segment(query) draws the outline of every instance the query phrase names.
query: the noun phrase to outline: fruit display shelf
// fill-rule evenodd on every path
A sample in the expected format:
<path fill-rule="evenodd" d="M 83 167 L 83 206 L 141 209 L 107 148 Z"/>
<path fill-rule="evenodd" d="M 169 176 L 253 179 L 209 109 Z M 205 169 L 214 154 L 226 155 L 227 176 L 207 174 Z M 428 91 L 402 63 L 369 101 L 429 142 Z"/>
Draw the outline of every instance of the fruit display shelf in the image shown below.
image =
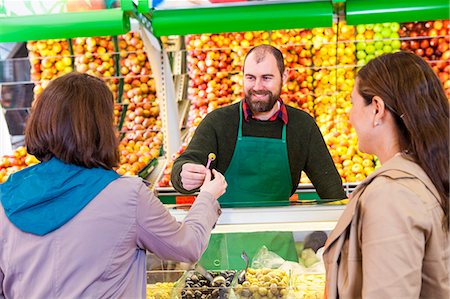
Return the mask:
<path fill-rule="evenodd" d="M 188 86 L 188 95 L 191 105 L 186 126 L 189 133 L 178 151 L 167 164 L 166 169 L 158 184 L 161 188 L 170 186 L 170 177 L 172 161 L 183 152 L 192 137 L 196 127 L 207 113 L 217 108 L 239 100 L 243 97 L 242 78 L 242 66 L 245 55 L 252 46 L 264 43 L 269 43 L 278 47 L 283 52 L 288 73 L 288 81 L 283 87 L 281 96 L 286 103 L 310 113 L 316 120 L 344 183 L 358 183 L 368 176 L 380 164 L 376 157 L 358 151 L 356 132 L 350 123 L 348 114 L 351 108 L 350 95 L 357 71 L 370 60 L 382 54 L 402 50 L 413 51 L 428 61 L 440 78 L 450 99 L 449 61 L 450 57 L 449 43 L 450 35 L 450 21 L 446 20 L 401 23 L 397 22 L 351 26 L 340 20 L 328 28 L 299 29 L 188 35 L 185 39 L 189 81 Z M 303 173 L 300 183 L 309 183 L 309 180 Z"/>
<path fill-rule="evenodd" d="M 114 122 L 118 129 L 120 140 L 118 148 L 120 155 L 119 165 L 116 170 L 119 174 L 148 176 L 149 172 L 153 167 L 157 157 L 161 155 L 163 139 L 159 107 L 159 100 L 156 96 L 156 90 L 154 80 L 148 59 L 139 33 L 131 32 L 123 35 L 115 36 L 33 41 L 27 43 L 31 68 L 30 71 L 31 79 L 35 85 L 34 90 L 35 97 L 42 92 L 52 79 L 75 70 L 102 78 L 107 84 L 115 98 L 114 111 Z M 15 167 L 17 163 L 3 163 L 2 170 L 2 181 L 6 180 L 8 175 L 22 168 Z M 11 157 L 7 156 L 1 159 L 6 161 Z"/>
<path fill-rule="evenodd" d="M 172 161 L 183 152 L 193 135 L 197 126 L 207 113 L 217 108 L 241 100 L 243 91 L 241 71 L 245 55 L 252 46 L 263 43 L 275 45 L 283 52 L 288 73 L 288 81 L 283 87 L 281 97 L 288 104 L 304 110 L 315 118 L 344 183 L 359 183 L 379 165 L 377 158 L 358 151 L 356 133 L 350 124 L 348 115 L 351 105 L 349 97 L 358 69 L 376 56 L 401 49 L 412 51 L 426 59 L 437 73 L 450 97 L 450 79 L 449 20 L 441 20 L 401 23 L 395 22 L 349 26 L 340 17 L 328 28 L 297 29 L 186 35 L 184 39 L 186 50 L 174 50 L 186 56 L 187 68 L 182 75 L 188 78 L 185 92 L 190 106 L 186 122 L 182 121 L 188 133 L 177 152 L 171 157 L 166 157 L 167 165 L 157 184 L 160 188 L 169 186 Z M 118 173 L 132 175 L 147 173 L 141 170 L 162 153 L 161 148 L 172 136 L 163 136 L 161 131 L 160 100 L 156 95 L 155 79 L 148 60 L 141 37 L 135 31 L 123 35 L 38 41 L 27 42 L 31 67 L 30 74 L 35 86 L 34 90 L 36 95 L 42 91 L 51 79 L 73 70 L 89 73 L 104 79 L 115 96 L 115 122 L 120 132 L 121 141 L 119 147 L 121 156 Z M 299 184 L 309 183 L 309 179 L 303 174 Z"/>
<path fill-rule="evenodd" d="M 9 175 L 15 172 L 38 163 L 40 162 L 32 155 L 28 154 L 25 147 L 21 146 L 14 150 L 13 155 L 6 155 L 0 158 L 0 184 L 4 182 L 8 179 Z"/>

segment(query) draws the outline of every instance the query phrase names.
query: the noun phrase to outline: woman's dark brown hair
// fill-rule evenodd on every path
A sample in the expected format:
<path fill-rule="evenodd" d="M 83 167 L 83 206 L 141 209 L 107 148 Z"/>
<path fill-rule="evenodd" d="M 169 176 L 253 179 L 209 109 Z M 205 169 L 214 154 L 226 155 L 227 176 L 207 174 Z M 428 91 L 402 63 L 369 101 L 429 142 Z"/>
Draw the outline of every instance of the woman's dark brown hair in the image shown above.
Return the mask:
<path fill-rule="evenodd" d="M 89 168 L 100 167 L 107 169 L 111 169 L 118 164 L 118 153 L 117 149 L 118 141 L 113 123 L 114 101 L 113 96 L 106 84 L 100 79 L 86 74 L 76 73 L 70 73 L 51 81 L 37 99 L 33 107 L 25 129 L 25 142 L 28 152 L 34 155 L 41 161 L 47 161 L 53 157 L 57 158 L 66 163 L 82 166 Z"/>
<path fill-rule="evenodd" d="M 439 202 L 444 212 L 443 225 L 445 231 L 449 230 L 449 102 L 446 96 L 441 82 L 428 63 L 418 56 L 409 52 L 399 52 L 380 56 L 372 60 L 358 72 L 359 84 L 358 92 L 364 99 L 367 105 L 371 103 L 374 96 L 378 96 L 384 100 L 386 108 L 394 115 L 400 138 L 400 147 L 402 151 L 407 151 L 414 161 L 420 165 L 430 178 L 439 193 L 440 198 Z"/>

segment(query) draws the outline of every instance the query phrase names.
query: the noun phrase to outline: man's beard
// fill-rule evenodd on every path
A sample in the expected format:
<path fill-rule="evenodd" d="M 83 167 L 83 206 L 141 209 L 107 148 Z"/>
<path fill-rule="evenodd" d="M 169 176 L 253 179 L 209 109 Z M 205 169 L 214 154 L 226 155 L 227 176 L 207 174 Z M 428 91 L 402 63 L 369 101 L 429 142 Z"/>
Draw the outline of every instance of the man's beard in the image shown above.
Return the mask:
<path fill-rule="evenodd" d="M 247 94 L 246 92 L 244 100 L 250 108 L 253 113 L 257 113 L 270 111 L 273 107 L 279 98 L 281 90 L 278 93 L 274 94 L 272 92 L 268 91 L 258 91 L 250 90 Z M 258 100 L 252 99 L 252 95 L 266 95 L 267 99 L 262 100 Z"/>

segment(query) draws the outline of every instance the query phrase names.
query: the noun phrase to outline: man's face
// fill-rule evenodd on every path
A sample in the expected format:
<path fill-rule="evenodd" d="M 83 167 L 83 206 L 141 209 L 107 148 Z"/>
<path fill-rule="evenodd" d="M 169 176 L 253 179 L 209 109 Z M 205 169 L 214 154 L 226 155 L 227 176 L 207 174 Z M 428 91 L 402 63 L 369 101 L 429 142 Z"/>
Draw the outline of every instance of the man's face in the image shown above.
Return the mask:
<path fill-rule="evenodd" d="M 267 53 L 265 55 L 262 59 L 258 59 L 254 53 L 251 53 L 245 61 L 244 68 L 244 77 L 243 81 L 245 100 L 249 106 L 253 113 L 266 112 L 271 110 L 278 99 L 280 95 L 283 83 L 283 79 L 277 66 L 276 60 L 271 54 Z"/>

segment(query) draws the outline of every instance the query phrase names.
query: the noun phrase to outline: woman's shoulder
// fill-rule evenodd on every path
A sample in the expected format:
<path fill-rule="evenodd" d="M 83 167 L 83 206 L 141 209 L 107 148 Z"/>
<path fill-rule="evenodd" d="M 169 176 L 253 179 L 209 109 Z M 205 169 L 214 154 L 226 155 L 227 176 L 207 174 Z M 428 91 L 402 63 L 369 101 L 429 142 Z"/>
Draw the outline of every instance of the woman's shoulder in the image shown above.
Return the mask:
<path fill-rule="evenodd" d="M 431 183 L 423 180 L 418 176 L 406 170 L 409 168 L 403 169 L 397 167 L 395 168 L 388 168 L 383 171 L 381 171 L 374 176 L 369 178 L 369 182 L 362 182 L 366 185 L 361 193 L 361 200 L 363 204 L 368 205 L 374 204 L 379 207 L 385 206 L 392 207 L 397 205 L 405 207 L 408 206 L 414 206 L 420 209 L 423 208 L 431 208 L 439 205 L 439 203 L 433 192 L 431 191 L 434 187 Z"/>
<path fill-rule="evenodd" d="M 121 195 L 126 196 L 124 195 L 132 196 L 134 193 L 138 193 L 141 188 L 146 188 L 146 185 L 142 179 L 142 178 L 135 176 L 121 176 L 110 183 L 103 191 L 107 197 L 109 195 L 114 196 Z"/>

